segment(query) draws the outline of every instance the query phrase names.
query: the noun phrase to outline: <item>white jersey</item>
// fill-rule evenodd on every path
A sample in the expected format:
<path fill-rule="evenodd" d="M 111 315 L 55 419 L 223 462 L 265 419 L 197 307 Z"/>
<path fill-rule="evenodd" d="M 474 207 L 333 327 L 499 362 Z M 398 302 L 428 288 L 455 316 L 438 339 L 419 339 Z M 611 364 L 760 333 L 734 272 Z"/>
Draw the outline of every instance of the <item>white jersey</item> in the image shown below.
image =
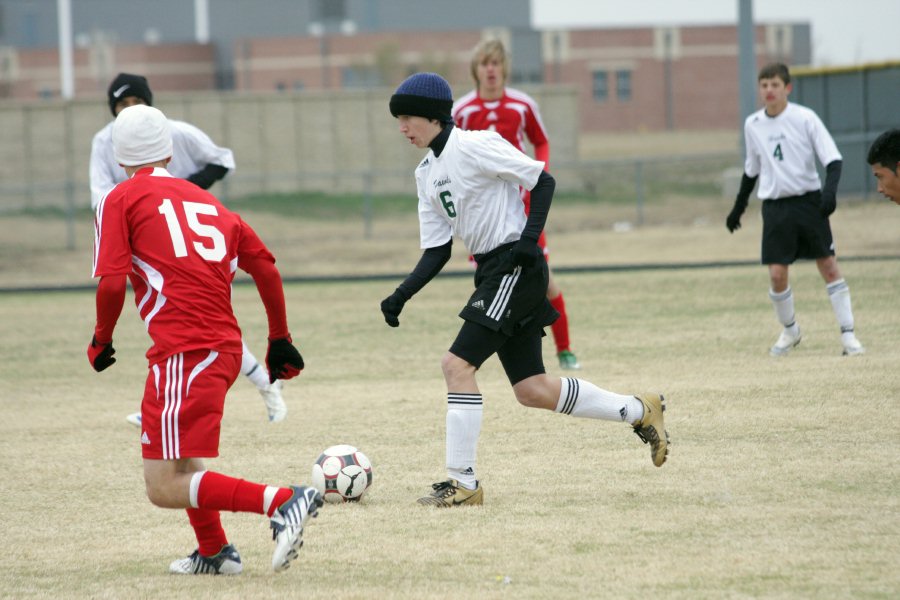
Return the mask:
<path fill-rule="evenodd" d="M 231 170 L 235 169 L 234 155 L 230 149 L 217 146 L 202 130 L 186 122 L 169 119 L 173 142 L 173 155 L 167 169 L 174 177 L 186 178 L 210 164 L 216 164 Z M 91 207 L 95 208 L 102 198 L 116 185 L 127 179 L 125 171 L 115 159 L 112 138 L 113 120 L 93 136 L 90 164 Z"/>
<path fill-rule="evenodd" d="M 823 166 L 842 158 L 833 139 L 816 113 L 810 109 L 800 105 L 788 103 L 785 109 L 775 117 L 767 116 L 764 108 L 752 114 L 745 120 L 744 131 L 746 147 L 745 174 L 750 177 L 760 176 L 757 195 L 762 200 L 799 196 L 822 188 L 816 168 L 816 156 Z"/>
<path fill-rule="evenodd" d="M 518 240 L 525 225 L 526 218 L 519 190 L 520 185 L 529 190 L 535 186 L 544 165 L 522 153 L 496 133 L 488 131 L 464 131 L 454 127 L 441 154 L 437 158 L 431 150 L 416 169 L 415 176 L 419 201 L 420 239 L 422 250 L 446 244 L 455 235 L 460 238 L 471 254 L 483 254 L 505 243 Z"/>

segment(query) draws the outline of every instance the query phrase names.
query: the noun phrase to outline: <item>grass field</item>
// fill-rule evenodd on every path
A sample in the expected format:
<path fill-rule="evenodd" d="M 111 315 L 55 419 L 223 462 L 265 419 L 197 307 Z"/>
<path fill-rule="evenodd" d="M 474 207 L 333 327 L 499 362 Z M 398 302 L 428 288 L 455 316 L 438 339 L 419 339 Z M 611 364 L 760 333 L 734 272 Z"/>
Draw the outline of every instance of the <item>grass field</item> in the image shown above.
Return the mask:
<path fill-rule="evenodd" d="M 660 391 L 667 393 L 671 454 L 664 468 L 653 468 L 648 450 L 624 425 L 565 417 L 518 407 L 495 359 L 478 376 L 486 400 L 478 469 L 486 491 L 484 507 L 450 511 L 421 510 L 413 501 L 443 476 L 445 393 L 438 363 L 460 324 L 456 314 L 472 285 L 468 279 L 439 277 L 408 305 L 396 330 L 384 326 L 377 306 L 396 281 L 290 284 L 286 289 L 292 329 L 307 362 L 307 371 L 284 387 L 290 410 L 286 422 L 270 426 L 257 391 L 242 377 L 230 392 L 216 470 L 275 485 L 304 481 L 319 451 L 334 443 L 353 443 L 374 461 L 375 485 L 359 505 L 327 506 L 309 527 L 300 559 L 283 575 L 269 572 L 272 545 L 265 518 L 226 514 L 223 522 L 244 560 L 245 572 L 237 578 L 174 577 L 166 573 L 168 562 L 193 550 L 196 542 L 182 512 L 156 509 L 144 498 L 138 434 L 123 418 L 137 407 L 146 373 L 146 336 L 129 300 L 115 337 L 118 364 L 101 375 L 91 372 L 83 353 L 93 325 L 93 295 L 86 292 L 0 294 L 0 404 L 4 418 L 0 424 L 0 538 L 7 542 L 0 592 L 3 598 L 444 598 L 460 596 L 483 598 L 827 598 L 896 598 L 900 592 L 900 476 L 894 462 L 900 450 L 900 314 L 897 304 L 899 260 L 843 261 L 865 357 L 842 358 L 834 315 L 814 266 L 800 263 L 791 271 L 804 342 L 788 357 L 776 361 L 765 353 L 778 334 L 762 266 L 557 274 L 566 296 L 583 378 L 619 392 Z M 760 226 L 751 214 L 739 235 L 729 236 L 720 222 L 683 227 L 662 223 L 618 235 L 591 207 L 563 207 L 551 217 L 555 265 L 756 259 Z M 263 212 L 246 216 L 272 245 L 286 274 L 408 271 L 418 254 L 415 222 L 404 216 L 379 222 L 371 240 L 359 240 L 357 224 L 278 219 Z M 881 203 L 841 208 L 833 223 L 843 256 L 898 255 L 900 213 Z M 86 283 L 90 246 L 73 253 L 49 249 L 37 258 L 3 256 L 3 284 Z M 252 286 L 236 286 L 235 307 L 248 341 L 260 357 L 264 353 L 264 313 Z M 46 225 L 17 216 L 4 242 Z M 450 268 L 465 268 L 463 256 L 456 256 Z"/>

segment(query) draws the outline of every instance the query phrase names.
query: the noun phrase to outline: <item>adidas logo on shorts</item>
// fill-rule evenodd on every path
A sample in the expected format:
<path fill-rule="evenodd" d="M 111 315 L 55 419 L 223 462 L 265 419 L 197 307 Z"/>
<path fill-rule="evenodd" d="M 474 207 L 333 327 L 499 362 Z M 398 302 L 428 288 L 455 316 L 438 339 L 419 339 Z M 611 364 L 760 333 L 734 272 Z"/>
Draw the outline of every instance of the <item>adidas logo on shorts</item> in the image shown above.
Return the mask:
<path fill-rule="evenodd" d="M 483 311 L 485 310 L 485 305 L 483 300 L 479 299 L 480 300 L 477 300 L 471 304 L 472 307 Z"/>

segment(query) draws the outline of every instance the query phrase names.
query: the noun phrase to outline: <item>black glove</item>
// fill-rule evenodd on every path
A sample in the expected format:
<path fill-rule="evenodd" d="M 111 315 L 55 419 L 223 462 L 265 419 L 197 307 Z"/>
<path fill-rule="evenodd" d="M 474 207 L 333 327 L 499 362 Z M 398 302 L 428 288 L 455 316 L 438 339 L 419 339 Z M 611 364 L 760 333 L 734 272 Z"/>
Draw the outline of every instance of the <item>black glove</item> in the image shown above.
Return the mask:
<path fill-rule="evenodd" d="M 740 219 L 747 206 L 746 202 L 741 202 L 737 200 L 734 205 L 734 206 L 726 219 L 726 226 L 731 233 L 741 228 L 741 224 Z"/>
<path fill-rule="evenodd" d="M 538 245 L 537 240 L 525 236 L 521 237 L 512 250 L 512 258 L 515 265 L 530 267 L 537 263 L 542 256 L 542 251 Z"/>
<path fill-rule="evenodd" d="M 265 360 L 269 375 L 270 383 L 274 383 L 278 379 L 288 380 L 296 376 L 304 369 L 304 362 L 302 357 L 299 352 L 293 344 L 290 336 L 284 338 L 269 340 L 268 348 Z"/>
<path fill-rule="evenodd" d="M 399 316 L 405 304 L 406 300 L 398 289 L 393 292 L 393 293 L 382 301 L 380 307 L 386 323 L 392 327 L 399 327 Z"/>
<path fill-rule="evenodd" d="M 836 198 L 833 196 L 829 196 L 823 195 L 820 202 L 819 209 L 822 216 L 827 218 L 835 211 L 836 207 Z"/>
<path fill-rule="evenodd" d="M 112 345 L 112 340 L 106 343 L 101 343 L 96 340 L 96 336 L 93 336 L 90 344 L 87 349 L 87 355 L 90 363 L 96 372 L 101 372 L 116 362 L 116 359 L 112 357 L 116 353 Z"/>

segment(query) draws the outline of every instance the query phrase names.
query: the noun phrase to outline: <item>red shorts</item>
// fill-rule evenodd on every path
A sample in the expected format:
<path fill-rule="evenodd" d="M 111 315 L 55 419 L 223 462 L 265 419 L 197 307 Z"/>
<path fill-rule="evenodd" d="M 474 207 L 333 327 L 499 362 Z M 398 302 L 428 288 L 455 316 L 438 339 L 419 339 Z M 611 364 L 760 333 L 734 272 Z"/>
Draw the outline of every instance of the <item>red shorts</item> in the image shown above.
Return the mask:
<path fill-rule="evenodd" d="M 218 456 L 220 426 L 226 393 L 238 376 L 241 363 L 241 355 L 205 350 L 195 350 L 176 354 L 151 365 L 141 406 L 142 422 L 141 442 L 143 458 L 170 460 L 185 458 L 209 458 Z"/>

